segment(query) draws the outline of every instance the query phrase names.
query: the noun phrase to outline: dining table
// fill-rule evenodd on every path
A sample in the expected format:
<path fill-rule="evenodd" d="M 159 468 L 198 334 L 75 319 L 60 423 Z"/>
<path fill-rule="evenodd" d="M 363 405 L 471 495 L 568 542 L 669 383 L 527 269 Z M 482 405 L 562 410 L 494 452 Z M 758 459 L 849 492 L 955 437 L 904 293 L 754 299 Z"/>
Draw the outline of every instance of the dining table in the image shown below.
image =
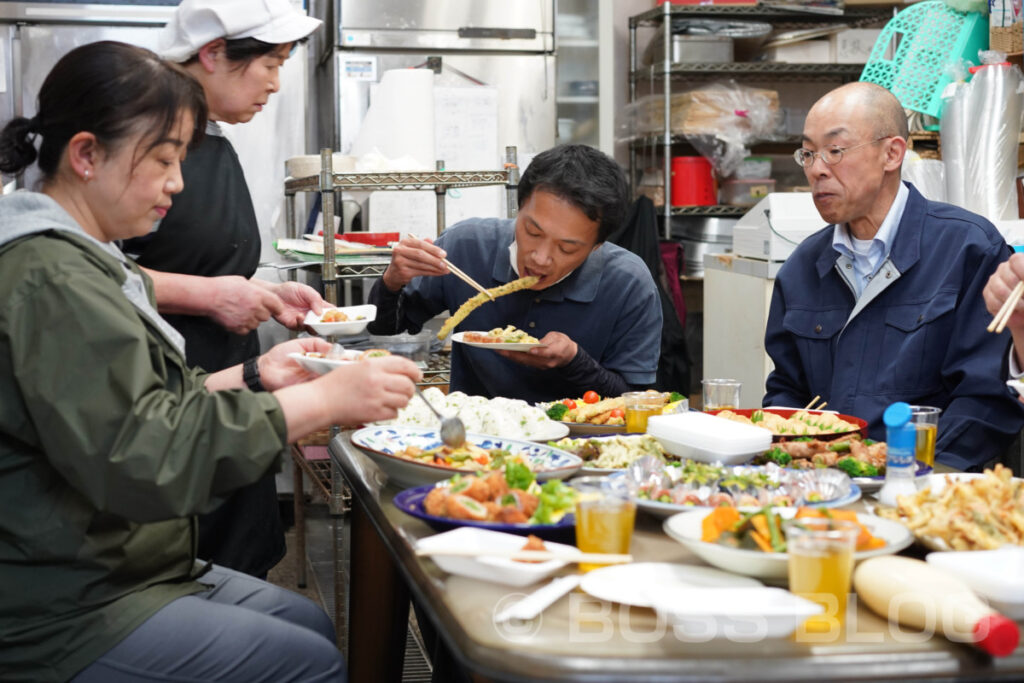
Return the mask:
<path fill-rule="evenodd" d="M 429 557 L 416 556 L 415 541 L 437 533 L 423 521 L 405 514 L 391 502 L 401 489 L 390 483 L 375 462 L 349 439 L 350 432 L 342 432 L 331 440 L 328 451 L 350 487 L 352 496 L 348 581 L 347 658 L 350 681 L 401 681 L 411 599 L 424 628 L 437 632 L 445 656 L 434 662 L 434 681 L 683 681 L 956 680 L 1024 680 L 1024 646 L 1005 657 L 994 658 L 973 647 L 892 623 L 872 612 L 852 595 L 845 626 L 839 633 L 797 635 L 754 642 L 680 637 L 653 609 L 604 601 L 576 589 L 529 621 L 495 621 L 497 612 L 543 584 L 519 588 L 443 572 Z M 662 530 L 663 520 L 639 511 L 630 550 L 635 561 L 707 566 Z M 555 575 L 575 574 L 579 567 L 569 564 Z M 924 551 L 913 546 L 905 552 L 921 557 Z"/>

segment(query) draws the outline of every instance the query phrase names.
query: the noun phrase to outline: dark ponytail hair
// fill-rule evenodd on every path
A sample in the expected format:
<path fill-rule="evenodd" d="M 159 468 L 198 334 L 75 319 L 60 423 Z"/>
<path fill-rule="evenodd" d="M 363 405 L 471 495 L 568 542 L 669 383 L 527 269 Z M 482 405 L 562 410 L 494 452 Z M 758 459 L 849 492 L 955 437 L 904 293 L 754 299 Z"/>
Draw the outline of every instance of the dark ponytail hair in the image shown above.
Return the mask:
<path fill-rule="evenodd" d="M 61 58 L 47 76 L 39 92 L 38 112 L 34 118 L 17 117 L 9 122 L 0 133 L 0 172 L 17 174 L 37 159 L 45 181 L 55 176 L 62 155 L 71 137 L 80 132 L 91 132 L 105 149 L 112 150 L 129 138 L 143 132 L 151 147 L 166 139 L 184 112 L 192 113 L 195 127 L 192 137 L 193 146 L 202 138 L 208 114 L 202 88 L 196 80 L 179 66 L 163 61 L 154 53 L 143 48 L 112 41 L 102 41 L 78 47 Z M 37 154 L 34 142 L 37 136 L 43 138 Z"/>

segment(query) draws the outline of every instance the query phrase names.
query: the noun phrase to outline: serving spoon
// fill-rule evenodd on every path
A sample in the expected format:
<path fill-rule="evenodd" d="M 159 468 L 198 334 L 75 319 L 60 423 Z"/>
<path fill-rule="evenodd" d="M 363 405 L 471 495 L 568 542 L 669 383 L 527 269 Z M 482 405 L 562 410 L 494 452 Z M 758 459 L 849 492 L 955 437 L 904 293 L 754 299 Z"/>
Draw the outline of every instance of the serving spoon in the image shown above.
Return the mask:
<path fill-rule="evenodd" d="M 457 448 L 463 446 L 466 440 L 466 432 L 463 422 L 457 416 L 449 417 L 443 417 L 426 398 L 418 387 L 414 387 L 416 393 L 427 406 L 437 417 L 440 421 L 440 436 L 443 443 L 452 448 Z"/>

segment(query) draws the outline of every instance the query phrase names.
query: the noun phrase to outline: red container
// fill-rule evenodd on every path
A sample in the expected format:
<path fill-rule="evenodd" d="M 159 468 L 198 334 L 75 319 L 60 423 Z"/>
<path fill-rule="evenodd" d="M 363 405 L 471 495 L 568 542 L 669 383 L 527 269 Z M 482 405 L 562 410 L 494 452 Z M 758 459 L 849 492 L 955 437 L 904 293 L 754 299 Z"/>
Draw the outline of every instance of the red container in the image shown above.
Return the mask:
<path fill-rule="evenodd" d="M 335 233 L 335 238 L 351 242 L 355 242 L 375 246 L 387 246 L 392 242 L 397 242 L 400 238 L 400 232 L 350 232 L 342 234 L 340 233 Z M 317 231 L 318 236 L 322 236 L 322 231 Z"/>
<path fill-rule="evenodd" d="M 717 187 L 710 162 L 704 156 L 691 156 L 689 157 L 673 157 L 671 163 L 671 205 L 676 206 L 702 206 L 715 205 L 717 201 Z"/>

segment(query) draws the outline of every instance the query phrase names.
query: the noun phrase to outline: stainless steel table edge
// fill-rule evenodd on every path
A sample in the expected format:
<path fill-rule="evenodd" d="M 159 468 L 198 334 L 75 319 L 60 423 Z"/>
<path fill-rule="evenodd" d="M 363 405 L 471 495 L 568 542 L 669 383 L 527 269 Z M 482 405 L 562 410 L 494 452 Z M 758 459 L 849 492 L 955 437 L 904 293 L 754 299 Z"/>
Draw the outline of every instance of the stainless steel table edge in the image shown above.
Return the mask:
<path fill-rule="evenodd" d="M 411 592 L 425 609 L 460 665 L 474 674 L 474 680 L 521 682 L 542 680 L 594 682 L 653 681 L 730 681 L 867 680 L 933 681 L 942 680 L 1024 680 L 1024 649 L 1020 647 L 1011 657 L 994 659 L 970 647 L 952 644 L 940 653 L 933 650 L 910 653 L 825 653 L 796 658 L 738 658 L 725 660 L 662 658 L 634 659 L 536 655 L 521 651 L 495 650 L 477 643 L 448 609 L 436 581 L 424 572 L 410 545 L 383 514 L 380 501 L 363 478 L 353 458 L 364 457 L 349 439 L 349 433 L 343 432 L 332 440 L 328 450 L 352 489 L 353 502 L 363 509 Z M 360 627 L 354 620 L 349 625 L 350 630 Z M 358 551 L 354 546 L 350 556 L 355 559 Z M 350 591 L 358 591 L 358 586 L 349 586 Z"/>

